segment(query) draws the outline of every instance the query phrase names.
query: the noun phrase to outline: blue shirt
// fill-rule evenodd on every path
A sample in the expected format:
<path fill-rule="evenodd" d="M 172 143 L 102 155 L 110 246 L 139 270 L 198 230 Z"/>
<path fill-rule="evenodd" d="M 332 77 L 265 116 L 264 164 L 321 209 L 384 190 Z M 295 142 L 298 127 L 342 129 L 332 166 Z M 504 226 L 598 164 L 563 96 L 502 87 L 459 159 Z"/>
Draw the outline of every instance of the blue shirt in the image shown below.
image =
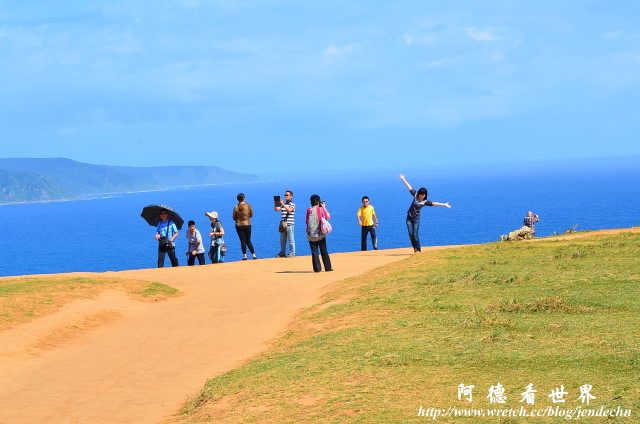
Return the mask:
<path fill-rule="evenodd" d="M 176 225 L 172 221 L 168 220 L 166 221 L 162 221 L 158 223 L 157 228 L 157 233 L 162 237 L 166 237 L 170 241 L 174 234 L 178 232 Z M 174 240 L 173 245 L 176 244 Z"/>

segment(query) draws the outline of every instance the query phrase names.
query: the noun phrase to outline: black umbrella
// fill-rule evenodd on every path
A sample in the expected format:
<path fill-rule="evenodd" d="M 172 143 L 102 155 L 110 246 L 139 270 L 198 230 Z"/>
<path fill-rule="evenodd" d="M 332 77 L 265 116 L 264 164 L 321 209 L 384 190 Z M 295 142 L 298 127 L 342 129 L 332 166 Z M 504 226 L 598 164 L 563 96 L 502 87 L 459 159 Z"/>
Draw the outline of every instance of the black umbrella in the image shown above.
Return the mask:
<path fill-rule="evenodd" d="M 161 220 L 160 213 L 163 210 L 167 210 L 169 213 L 169 218 L 176 226 L 179 231 L 182 227 L 184 221 L 177 212 L 170 207 L 162 204 L 158 205 L 151 205 L 144 207 L 140 216 L 146 220 L 150 225 L 156 227 Z"/>

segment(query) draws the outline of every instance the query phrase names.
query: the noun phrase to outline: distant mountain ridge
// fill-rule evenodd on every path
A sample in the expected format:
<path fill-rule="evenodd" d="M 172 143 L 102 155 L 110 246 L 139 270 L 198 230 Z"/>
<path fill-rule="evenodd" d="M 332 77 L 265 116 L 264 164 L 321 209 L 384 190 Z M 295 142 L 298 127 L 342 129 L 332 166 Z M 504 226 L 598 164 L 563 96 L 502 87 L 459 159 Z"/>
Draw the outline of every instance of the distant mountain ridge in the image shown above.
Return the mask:
<path fill-rule="evenodd" d="M 36 202 L 58 200 L 71 200 L 81 198 L 85 195 L 89 195 L 156 190 L 198 185 L 218 184 L 256 181 L 258 177 L 252 174 L 237 173 L 213 166 L 176 166 L 154 167 L 135 167 L 96 165 L 79 162 L 64 158 L 0 158 L 0 204 L 24 202 Z"/>

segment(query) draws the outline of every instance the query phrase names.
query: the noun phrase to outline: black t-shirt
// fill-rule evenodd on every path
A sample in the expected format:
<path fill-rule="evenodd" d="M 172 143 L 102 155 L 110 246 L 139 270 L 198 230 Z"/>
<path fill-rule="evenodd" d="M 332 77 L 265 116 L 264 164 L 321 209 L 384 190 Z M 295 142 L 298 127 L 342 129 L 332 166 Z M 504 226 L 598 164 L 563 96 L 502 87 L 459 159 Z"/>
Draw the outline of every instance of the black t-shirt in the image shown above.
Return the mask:
<path fill-rule="evenodd" d="M 416 190 L 412 189 L 409 191 L 414 198 L 407 213 L 409 218 L 413 220 L 420 220 L 420 212 L 421 208 L 425 206 L 429 206 L 429 207 L 433 206 L 432 202 L 426 199 L 422 201 L 417 200 Z"/>

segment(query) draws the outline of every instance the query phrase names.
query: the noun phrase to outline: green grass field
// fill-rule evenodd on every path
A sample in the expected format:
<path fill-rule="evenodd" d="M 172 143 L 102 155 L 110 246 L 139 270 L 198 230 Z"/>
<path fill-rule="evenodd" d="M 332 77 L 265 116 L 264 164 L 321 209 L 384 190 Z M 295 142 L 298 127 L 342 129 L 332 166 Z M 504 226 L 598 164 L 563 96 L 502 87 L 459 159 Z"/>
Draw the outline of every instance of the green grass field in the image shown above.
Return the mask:
<path fill-rule="evenodd" d="M 177 422 L 272 423 L 382 423 L 455 422 L 538 423 L 567 421 L 563 418 L 536 417 L 466 418 L 418 416 L 420 408 L 495 410 L 577 409 L 622 408 L 631 410 L 631 418 L 581 418 L 587 422 L 640 422 L 640 388 L 638 328 L 640 264 L 640 233 L 625 233 L 617 235 L 584 237 L 566 240 L 552 238 L 531 242 L 503 242 L 423 253 L 337 284 L 321 303 L 297 316 L 295 327 L 276 341 L 273 348 L 239 368 L 208 382 L 200 395 L 186 405 Z M 491 404 L 488 397 L 490 387 L 502 384 L 507 398 L 505 404 Z M 458 398 L 458 385 L 474 385 L 472 402 Z M 537 390 L 533 406 L 520 401 L 529 383 Z M 590 406 L 582 403 L 579 399 L 581 385 L 592 385 Z M 564 385 L 564 403 L 553 403 L 548 394 Z"/>

